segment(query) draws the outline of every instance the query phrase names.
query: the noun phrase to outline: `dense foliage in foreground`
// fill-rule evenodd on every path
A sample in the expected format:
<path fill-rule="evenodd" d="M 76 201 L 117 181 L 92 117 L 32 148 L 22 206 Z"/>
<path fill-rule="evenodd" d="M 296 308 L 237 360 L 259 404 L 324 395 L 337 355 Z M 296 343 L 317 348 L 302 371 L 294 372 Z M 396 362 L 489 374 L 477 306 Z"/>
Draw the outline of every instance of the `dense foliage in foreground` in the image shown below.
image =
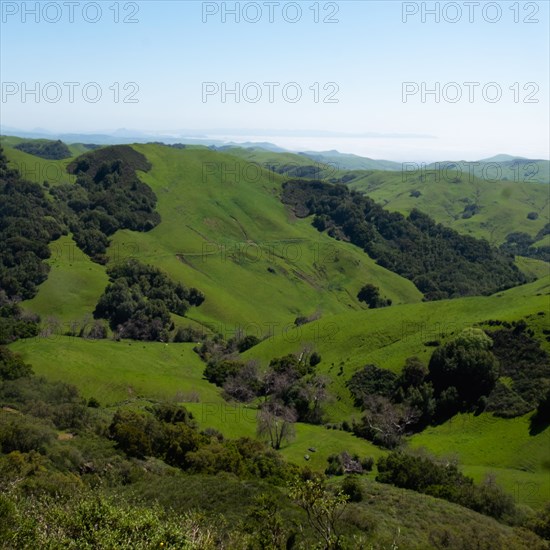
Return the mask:
<path fill-rule="evenodd" d="M 244 438 L 229 440 L 214 430 L 199 430 L 192 415 L 183 406 L 173 403 L 138 401 L 112 409 L 103 409 L 95 398 L 85 402 L 73 386 L 36 377 L 20 357 L 0 347 L 0 529 L 3 547 L 84 548 L 153 548 L 161 545 L 170 548 L 306 548 L 349 549 L 371 544 L 375 548 L 391 547 L 392 535 L 380 532 L 368 517 L 373 501 L 366 505 L 366 495 L 375 488 L 359 478 L 344 478 L 344 482 L 328 483 L 323 476 L 287 463 L 280 454 L 256 440 Z M 497 487 L 477 486 L 454 469 L 445 469 L 424 458 L 421 468 L 404 468 L 409 480 L 404 480 L 398 466 L 404 461 L 419 461 L 408 455 L 394 455 L 400 459 L 380 459 L 378 469 L 382 481 L 456 501 L 515 525 L 522 523 L 544 536 L 546 515 L 523 517 Z M 546 548 L 532 531 L 505 532 L 492 526 L 494 540 L 506 544 L 522 537 L 518 548 Z M 450 531 L 445 536 L 435 531 L 430 534 L 431 548 L 445 548 L 439 537 L 462 540 Z M 290 358 L 274 361 L 273 368 L 281 370 Z M 464 480 L 465 492 L 457 491 L 455 480 Z M 477 532 L 471 531 L 464 540 L 476 540 Z M 494 543 L 486 548 L 500 548 Z M 373 465 L 365 463 L 366 471 Z"/>

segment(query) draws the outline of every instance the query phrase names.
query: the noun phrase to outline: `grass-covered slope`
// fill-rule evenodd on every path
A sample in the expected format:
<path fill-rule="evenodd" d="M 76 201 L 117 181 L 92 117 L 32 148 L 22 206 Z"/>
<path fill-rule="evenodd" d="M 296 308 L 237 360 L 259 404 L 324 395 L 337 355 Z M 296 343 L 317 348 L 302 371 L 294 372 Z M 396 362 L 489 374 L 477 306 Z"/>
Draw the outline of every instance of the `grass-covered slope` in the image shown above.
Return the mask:
<path fill-rule="evenodd" d="M 258 147 L 248 147 L 226 146 L 217 149 L 222 152 L 246 161 L 287 177 L 302 177 L 327 180 L 338 179 L 344 176 L 347 168 L 337 161 L 333 159 L 326 159 L 321 156 L 315 158 L 310 155 L 302 153 L 280 152 L 271 151 Z"/>
<path fill-rule="evenodd" d="M 436 173 L 418 170 L 409 172 L 357 172 L 357 177 L 348 183 L 351 188 L 358 190 L 384 205 L 386 209 L 408 214 L 413 208 L 429 213 L 435 220 L 460 232 L 477 237 L 482 237 L 497 245 L 502 244 L 509 233 L 516 232 L 525 232 L 534 237 L 550 220 L 549 199 L 548 186 L 535 183 L 480 179 L 465 172 L 455 180 L 456 171 Z M 532 211 L 539 216 L 534 220 L 527 217 Z"/>
<path fill-rule="evenodd" d="M 462 161 L 446 161 L 430 164 L 427 169 L 439 168 L 453 170 L 457 171 L 461 169 L 463 173 L 472 174 L 480 178 L 489 179 L 501 179 L 505 181 L 540 183 L 550 183 L 550 161 L 541 159 L 530 159 L 523 157 L 515 157 L 510 155 L 502 154 L 490 158 L 472 162 Z"/>
<path fill-rule="evenodd" d="M 357 535 L 355 548 L 380 550 L 394 548 L 410 550 L 433 550 L 445 548 L 462 549 L 481 548 L 488 550 L 512 549 L 517 550 L 539 550 L 541 541 L 528 532 L 507 526 L 492 519 L 452 503 L 404 489 L 399 489 L 363 478 L 360 482 L 364 497 L 363 501 L 349 504 L 343 516 L 347 533 Z M 154 483 L 139 482 L 135 487 L 129 486 L 125 492 L 135 499 L 139 496 L 147 501 L 158 498 L 162 505 L 180 512 L 189 511 L 199 507 L 208 511 L 218 512 L 222 511 L 236 523 L 245 516 L 252 496 L 261 490 L 261 486 L 250 482 L 238 483 L 233 477 L 213 478 L 202 476 L 188 476 L 182 479 L 161 479 Z M 285 516 L 298 521 L 303 520 L 294 507 L 285 507 Z M 303 524 L 307 533 L 308 526 Z"/>
<path fill-rule="evenodd" d="M 72 323 L 82 324 L 90 320 L 96 304 L 108 282 L 104 267 L 91 261 L 76 245 L 71 236 L 63 236 L 49 245 L 51 256 L 46 262 L 50 267 L 47 280 L 39 287 L 37 295 L 24 303 L 25 309 L 39 314 L 46 323 L 52 325 L 54 320 L 60 321 L 63 327 L 67 330 Z"/>
<path fill-rule="evenodd" d="M 471 295 L 485 295 L 523 283 L 525 278 L 513 263 L 513 256 L 490 246 L 485 240 L 463 235 L 435 221 L 425 213 L 415 209 L 406 217 L 399 213 L 389 212 L 370 198 L 343 185 L 333 185 L 318 181 L 290 180 L 284 183 L 282 201 L 291 207 L 297 217 L 314 216 L 311 223 L 320 231 L 325 231 L 335 239 L 349 241 L 364 250 L 381 265 L 413 281 L 429 301 Z"/>
<path fill-rule="evenodd" d="M 316 372 L 328 377 L 332 399 L 326 407 L 328 422 L 342 422 L 360 415 L 345 384 L 356 371 L 369 362 L 399 373 L 407 357 L 415 355 L 427 363 L 436 340 L 442 342 L 473 324 L 494 319 L 509 321 L 526 319 L 547 350 L 550 277 L 544 276 L 546 264 L 530 259 L 517 259 L 517 264 L 539 280 L 490 296 L 426 302 L 411 282 L 379 266 L 357 247 L 319 233 L 307 220 L 294 218 L 279 199 L 284 178 L 267 170 L 251 171 L 249 162 L 221 152 L 198 148 L 179 149 L 160 145 L 140 145 L 133 148 L 146 157 L 152 169 L 137 174 L 156 193 L 160 224 L 144 234 L 122 229 L 114 233 L 108 255 L 114 263 L 130 256 L 166 271 L 172 279 L 200 289 L 207 296 L 204 303 L 185 318 L 173 315 L 176 324 L 208 324 L 229 339 L 239 328 L 250 335 L 273 335 L 245 353 L 243 359 L 256 359 L 264 369 L 272 358 L 299 351 L 309 344 L 322 356 Z M 227 404 L 218 388 L 203 378 L 204 364 L 193 350 L 194 345 L 82 339 L 61 334 L 75 322 L 86 323 L 107 283 L 105 267 L 93 262 L 75 246 L 69 234 L 50 244 L 49 276 L 24 308 L 38 313 L 53 328 L 40 336 L 15 342 L 9 348 L 21 353 L 39 375 L 76 384 L 85 398 L 95 397 L 104 407 L 127 401 L 133 407 L 158 399 L 182 402 L 192 411 L 201 428 L 214 427 L 229 437 L 256 436 L 256 410 L 251 406 Z M 489 472 L 520 502 L 538 508 L 550 497 L 550 479 L 547 456 L 549 429 L 530 435 L 529 415 L 512 420 L 497 419 L 486 413 L 478 416 L 462 415 L 410 438 L 410 447 L 423 447 L 438 455 L 457 454 L 466 473 L 480 480 Z M 496 525 L 442 501 L 372 484 L 372 495 L 366 503 L 389 538 L 401 527 L 404 537 L 397 540 L 405 547 L 429 548 L 429 522 L 442 523 L 444 513 L 457 520 L 444 525 L 456 534 L 463 530 L 473 540 L 469 527 L 480 522 L 497 541 Z M 294 462 L 324 471 L 328 455 L 345 451 L 375 458 L 386 452 L 342 430 L 297 423 L 295 440 L 285 445 L 281 453 Z M 394 305 L 369 311 L 357 301 L 357 291 L 366 283 L 373 283 Z M 488 210 L 502 235 L 520 219 L 516 216 L 501 217 L 496 199 L 469 219 L 459 218 L 466 224 Z M 320 319 L 295 328 L 296 316 L 320 313 Z M 424 208 L 437 219 L 438 206 L 435 202 Z M 490 226 L 479 225 L 477 236 L 486 236 Z M 403 513 L 406 506 L 418 506 L 422 512 Z M 6 147 L 9 158 L 22 153 Z M 531 207 L 531 187 L 526 187 L 530 198 L 522 208 Z M 542 215 L 528 223 L 542 224 Z M 521 547 L 513 541 L 504 547 Z"/>
<path fill-rule="evenodd" d="M 463 233 L 485 238 L 496 245 L 503 243 L 509 233 L 520 231 L 534 236 L 550 219 L 548 187 L 539 183 L 548 184 L 548 161 L 525 164 L 528 173 L 515 174 L 511 169 L 512 161 L 498 161 L 497 166 L 473 163 L 471 168 L 467 163 L 439 163 L 437 169 L 433 166 L 424 167 L 391 163 L 383 168 L 364 164 L 370 160 L 350 155 L 352 163 L 346 163 L 346 154 L 312 153 L 301 154 L 272 152 L 256 148 L 226 147 L 224 151 L 231 155 L 279 172 L 283 170 L 287 177 L 301 176 L 299 171 L 312 164 L 316 169 L 306 177 L 327 180 L 339 180 L 364 193 L 391 210 L 407 214 L 414 208 L 429 213 L 435 220 Z M 535 212 L 539 217 L 533 220 L 526 216 Z M 496 177 L 498 166 L 503 173 L 500 178 Z M 534 170 L 536 177 L 530 177 Z"/>
<path fill-rule="evenodd" d="M 270 171 L 260 169 L 253 178 L 247 171 L 249 163 L 201 148 L 177 149 L 163 146 L 148 145 L 136 147 L 153 165 L 151 173 L 139 175 L 156 192 L 161 224 L 152 231 L 142 234 L 131 231 L 118 231 L 108 252 L 113 262 L 134 256 L 144 263 L 156 264 L 177 280 L 203 288 L 207 298 L 197 320 L 227 324 L 217 328 L 224 333 L 253 323 L 257 335 L 280 329 L 284 323 L 292 323 L 297 316 L 318 312 L 331 313 L 362 308 L 356 297 L 358 290 L 368 281 L 380 287 L 382 292 L 396 303 L 420 301 L 422 295 L 411 283 L 377 265 L 352 245 L 335 242 L 321 235 L 306 222 L 292 219 L 278 199 L 281 179 Z M 93 310 L 91 299 L 98 289 L 94 283 L 83 291 L 90 299 L 80 296 L 60 298 L 57 289 L 61 281 L 70 292 L 80 284 L 85 271 L 93 280 L 100 270 L 66 240 L 54 247 L 50 262 L 55 271 L 55 279 L 42 288 L 36 304 L 55 303 L 53 314 L 67 320 L 80 320 L 85 312 L 79 303 L 83 298 L 90 314 Z M 7 149 L 8 158 L 18 152 Z M 237 165 L 237 176 L 229 174 Z M 38 307 L 39 313 L 47 313 L 46 309 Z"/>
<path fill-rule="evenodd" d="M 112 249 L 133 249 L 137 258 L 144 263 L 153 263 L 167 272 L 173 279 L 201 289 L 207 298 L 193 317 L 203 322 L 222 323 L 230 330 L 250 324 L 256 326 L 257 335 L 269 333 L 269 325 L 291 323 L 300 315 L 309 315 L 317 311 L 327 314 L 362 308 L 356 297 L 361 285 L 370 282 L 380 287 L 382 293 L 396 303 L 415 302 L 421 300 L 421 293 L 410 282 L 378 266 L 357 248 L 349 244 L 339 243 L 317 232 L 307 221 L 294 219 L 279 199 L 282 178 L 271 172 L 261 169 L 246 177 L 247 163 L 217 152 L 198 149 L 180 150 L 158 145 L 133 146 L 152 163 L 152 170 L 139 176 L 153 189 L 158 199 L 157 208 L 162 221 L 154 230 L 141 234 L 121 230 L 114 236 Z"/>
<path fill-rule="evenodd" d="M 427 362 L 433 348 L 424 344 L 431 340 L 443 340 L 467 326 L 492 319 L 511 320 L 526 318 L 539 336 L 548 324 L 549 277 L 490 297 L 478 297 L 438 302 L 407 304 L 382 309 L 347 313 L 321 319 L 266 340 L 245 353 L 245 358 L 256 358 L 265 367 L 271 358 L 299 351 L 303 345 L 311 344 L 323 357 L 316 370 L 330 378 L 330 390 L 335 398 L 327 405 L 328 419 L 336 422 L 359 415 L 345 383 L 357 369 L 370 362 L 399 373 L 407 356 L 416 355 Z M 192 350 L 193 344 L 91 341 L 55 335 L 19 341 L 10 346 L 32 364 L 38 374 L 76 384 L 87 398 L 93 396 L 106 405 L 139 397 L 184 401 L 202 427 L 213 427 L 230 437 L 254 436 L 256 432 L 256 412 L 253 408 L 225 403 L 218 388 L 203 379 L 204 364 Z M 487 472 L 496 472 L 499 481 L 511 492 L 517 491 L 520 502 L 538 506 L 549 496 L 550 480 L 543 458 L 548 440 L 548 429 L 533 437 L 529 435 L 528 417 L 507 421 L 484 414 L 475 418 L 459 417 L 437 428 L 430 428 L 411 439 L 414 447 L 422 446 L 437 454 L 457 453 L 467 473 L 481 480 Z M 304 455 L 311 456 L 308 462 L 313 468 L 324 469 L 328 455 L 346 450 L 365 456 L 379 456 L 383 451 L 349 433 L 298 423 L 296 439 L 283 448 L 283 454 L 295 462 L 305 464 Z M 531 495 L 532 482 L 537 484 L 537 496 Z"/>
<path fill-rule="evenodd" d="M 141 399 L 181 402 L 192 412 L 201 428 L 215 428 L 228 437 L 256 437 L 257 411 L 254 407 L 224 402 L 220 389 L 203 379 L 204 364 L 193 350 L 194 344 L 171 344 L 102 340 L 98 341 L 66 336 L 55 333 L 26 340 L 20 340 L 10 346 L 11 350 L 20 353 L 26 362 L 32 364 L 35 374 L 76 385 L 86 399 L 93 397 L 102 405 L 108 407 L 127 402 L 137 402 Z M 305 465 L 304 455 L 310 455 L 309 465 L 315 469 L 324 470 L 329 455 L 346 450 L 364 456 L 380 456 L 383 452 L 368 442 L 343 431 L 328 430 L 322 426 L 298 424 L 296 428 L 297 438 L 282 450 L 283 455 L 293 462 Z M 316 452 L 309 451 L 309 447 L 316 447 Z"/>

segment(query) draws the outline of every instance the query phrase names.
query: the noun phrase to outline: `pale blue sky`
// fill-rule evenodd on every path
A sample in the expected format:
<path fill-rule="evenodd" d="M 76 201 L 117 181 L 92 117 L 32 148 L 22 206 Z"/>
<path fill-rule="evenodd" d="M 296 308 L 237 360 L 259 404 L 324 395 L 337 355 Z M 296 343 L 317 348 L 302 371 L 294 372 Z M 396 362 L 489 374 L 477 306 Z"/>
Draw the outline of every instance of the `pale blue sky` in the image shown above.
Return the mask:
<path fill-rule="evenodd" d="M 332 149 L 397 160 L 474 159 L 503 152 L 533 157 L 549 157 L 549 2 L 476 2 L 471 23 L 466 2 L 440 2 L 440 23 L 428 15 L 425 24 L 421 20 L 421 9 L 434 7 L 436 2 L 366 1 L 319 2 L 300 0 L 301 18 L 292 3 L 281 0 L 272 4 L 274 22 L 269 22 L 269 6 L 264 2 L 207 2 L 183 0 L 144 2 L 99 2 L 101 16 L 90 1 L 75 4 L 72 23 L 65 2 L 41 2 L 38 16 L 29 13 L 23 21 L 22 10 L 33 8 L 36 2 L 0 2 L 2 7 L 0 64 L 3 96 L 0 104 L 2 125 L 28 130 L 39 128 L 62 132 L 92 132 L 129 128 L 146 132 L 173 133 L 186 129 L 229 129 L 249 130 L 259 138 L 297 149 Z M 402 102 L 402 82 L 442 86 L 449 82 L 459 82 L 464 97 L 455 104 L 429 95 L 423 104 L 419 93 Z M 228 95 L 224 104 L 220 94 L 202 98 L 203 82 L 235 84 L 257 83 L 263 95 L 260 101 L 253 103 Z M 60 89 L 61 97 L 51 102 L 29 95 L 22 101 L 23 84 L 32 89 L 37 81 L 43 91 L 46 83 L 58 83 L 46 89 L 52 99 Z M 319 82 L 321 97 L 335 89 L 333 85 L 323 92 L 323 85 L 332 81 L 338 86 L 337 103 L 315 102 L 311 86 Z M 285 101 L 280 89 L 289 82 L 299 83 L 303 96 L 296 104 Z M 95 104 L 83 100 L 82 87 L 89 81 L 100 85 L 102 99 Z M 321 138 L 313 134 L 322 131 L 344 134 L 405 134 L 396 138 L 341 137 Z M 499 84 L 503 97 L 494 104 L 483 99 L 482 87 L 491 81 Z M 222 22 L 222 5 L 229 9 L 237 4 L 241 6 L 241 20 L 238 24 L 230 14 Z M 308 130 L 313 136 L 269 137 L 269 132 Z M 140 86 L 133 104 L 121 100 L 136 88 L 122 89 L 130 81 Z M 478 82 L 473 103 L 468 102 L 466 82 Z M 457 23 L 446 22 L 457 14 L 451 4 L 458 5 L 464 13 Z M 264 82 L 277 82 L 273 104 Z M 314 22 L 316 6 L 321 19 L 332 16 L 338 23 Z M 74 102 L 70 103 L 69 88 L 63 82 L 76 82 Z M 119 82 L 119 103 L 114 102 L 113 83 Z M 538 104 L 523 101 L 531 91 Z M 517 103 L 510 87 L 519 84 Z M 262 11 L 259 23 L 246 22 L 258 14 Z M 249 97 L 253 99 L 256 86 L 248 86 Z M 403 10 L 414 13 L 403 23 Z M 136 23 L 123 23 L 123 18 L 132 16 Z M 216 11 L 203 22 L 204 12 Z M 116 6 L 120 22 L 113 23 Z M 537 87 L 522 88 L 531 81 Z"/>

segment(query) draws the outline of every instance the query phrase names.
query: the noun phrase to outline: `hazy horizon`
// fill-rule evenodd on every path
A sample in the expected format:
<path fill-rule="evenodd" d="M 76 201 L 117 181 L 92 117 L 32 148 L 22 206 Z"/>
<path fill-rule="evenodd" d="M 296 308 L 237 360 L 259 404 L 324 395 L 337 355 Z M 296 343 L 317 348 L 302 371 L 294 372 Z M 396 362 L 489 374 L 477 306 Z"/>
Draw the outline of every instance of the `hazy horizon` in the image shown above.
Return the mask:
<path fill-rule="evenodd" d="M 502 155 L 549 161 L 549 156 L 532 157 L 516 150 L 509 151 L 495 150 L 490 148 L 467 152 L 456 152 L 451 149 L 425 153 L 421 147 L 407 149 L 403 144 L 408 142 L 406 138 L 388 137 L 367 138 L 303 136 L 284 136 L 269 134 L 224 134 L 212 133 L 206 128 L 203 134 L 180 133 L 176 131 L 146 132 L 139 130 L 123 132 L 125 129 L 110 130 L 102 129 L 90 132 L 52 132 L 42 128 L 21 129 L 11 128 L 0 135 L 15 135 L 19 132 L 23 133 L 50 134 L 52 138 L 71 134 L 92 137 L 96 135 L 112 136 L 114 140 L 118 135 L 122 141 L 132 138 L 138 140 L 172 139 L 185 141 L 186 139 L 194 141 L 203 140 L 205 145 L 209 145 L 213 142 L 220 142 L 240 145 L 268 143 L 291 152 L 325 152 L 336 151 L 343 154 L 351 154 L 376 160 L 384 160 L 402 163 L 410 162 L 423 163 L 431 163 L 441 161 L 462 161 L 471 162 Z M 419 141 L 428 141 L 433 138 L 419 138 L 412 138 Z M 406 158 L 403 150 L 408 150 L 411 154 Z"/>
<path fill-rule="evenodd" d="M 330 149 L 393 161 L 448 158 L 477 159 L 505 153 L 532 158 L 549 158 L 549 54 L 548 3 L 532 2 L 524 5 L 502 0 L 475 8 L 474 3 L 442 2 L 434 15 L 434 2 L 363 1 L 270 3 L 256 3 L 177 1 L 100 4 L 78 3 L 70 13 L 65 3 L 50 2 L 34 13 L 28 3 L 2 2 L 1 62 L 2 68 L 2 125 L 20 128 L 46 128 L 57 133 L 93 133 L 102 128 L 137 128 L 148 134 L 188 127 L 205 132 L 213 128 L 261 128 L 263 137 L 287 131 L 276 143 L 288 149 Z M 318 137 L 315 132 L 332 132 L 332 138 Z M 294 135 L 306 129 L 312 132 L 311 136 Z M 351 138 L 355 134 L 379 136 Z"/>

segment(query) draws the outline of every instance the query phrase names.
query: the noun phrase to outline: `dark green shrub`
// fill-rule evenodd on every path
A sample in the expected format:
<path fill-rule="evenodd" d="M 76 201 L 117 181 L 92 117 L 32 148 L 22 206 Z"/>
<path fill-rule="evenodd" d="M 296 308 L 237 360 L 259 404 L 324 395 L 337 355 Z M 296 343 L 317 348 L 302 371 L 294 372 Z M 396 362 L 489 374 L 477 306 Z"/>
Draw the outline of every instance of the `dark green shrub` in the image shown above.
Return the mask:
<path fill-rule="evenodd" d="M 344 480 L 341 486 L 343 493 L 349 497 L 349 501 L 354 502 L 361 502 L 363 499 L 363 491 L 359 480 L 356 476 L 352 475 L 348 475 Z"/>

